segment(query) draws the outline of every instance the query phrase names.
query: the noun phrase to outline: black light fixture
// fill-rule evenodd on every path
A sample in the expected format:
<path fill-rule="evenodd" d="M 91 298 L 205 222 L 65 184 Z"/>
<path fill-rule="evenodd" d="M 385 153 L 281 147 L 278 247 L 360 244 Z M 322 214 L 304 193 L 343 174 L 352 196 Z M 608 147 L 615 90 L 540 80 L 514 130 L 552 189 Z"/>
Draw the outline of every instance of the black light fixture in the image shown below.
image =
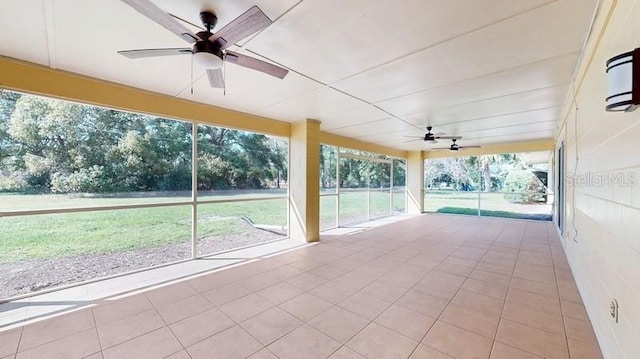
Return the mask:
<path fill-rule="evenodd" d="M 620 111 L 631 112 L 640 106 L 640 48 L 636 48 L 635 50 L 615 56 L 608 60 L 606 64 L 607 68 L 606 71 L 608 79 L 608 91 L 606 101 L 606 111 Z"/>

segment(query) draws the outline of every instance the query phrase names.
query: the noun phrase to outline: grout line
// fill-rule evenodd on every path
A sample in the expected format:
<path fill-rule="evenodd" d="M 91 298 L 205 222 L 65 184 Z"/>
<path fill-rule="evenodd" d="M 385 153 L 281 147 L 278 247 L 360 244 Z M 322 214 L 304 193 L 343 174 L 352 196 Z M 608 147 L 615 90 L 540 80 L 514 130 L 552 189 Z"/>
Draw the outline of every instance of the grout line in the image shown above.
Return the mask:
<path fill-rule="evenodd" d="M 515 271 L 517 267 L 520 254 L 524 240 L 524 236 L 526 233 L 526 228 L 531 224 L 526 222 L 525 228 L 522 234 L 522 238 L 520 239 L 520 243 L 518 247 L 516 256 L 511 274 L 507 292 L 503 300 L 502 310 L 501 310 L 497 326 L 494 334 L 494 338 L 491 345 L 490 356 L 493 351 L 493 349 L 497 340 L 497 334 L 501 324 L 505 306 L 506 306 L 510 288 L 511 288 L 511 284 L 513 280 Z"/>

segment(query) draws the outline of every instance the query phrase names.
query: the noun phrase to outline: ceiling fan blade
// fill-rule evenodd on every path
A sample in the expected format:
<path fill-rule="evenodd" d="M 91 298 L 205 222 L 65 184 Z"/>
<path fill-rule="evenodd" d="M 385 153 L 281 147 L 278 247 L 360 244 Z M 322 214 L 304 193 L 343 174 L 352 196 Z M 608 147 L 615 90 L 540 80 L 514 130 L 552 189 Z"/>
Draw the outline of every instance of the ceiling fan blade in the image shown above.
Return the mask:
<path fill-rule="evenodd" d="M 216 88 L 223 88 L 225 87 L 223 74 L 221 69 L 207 69 L 206 71 L 209 82 L 211 87 Z"/>
<path fill-rule="evenodd" d="M 177 20 L 194 27 L 195 28 L 199 29 L 201 31 L 206 31 L 206 29 L 200 25 L 195 24 L 187 20 L 170 13 L 168 13 L 168 15 Z"/>
<path fill-rule="evenodd" d="M 195 43 L 198 39 L 184 26 L 178 22 L 170 15 L 148 0 L 122 0 L 122 1 L 153 21 L 190 43 Z"/>
<path fill-rule="evenodd" d="M 287 75 L 289 71 L 283 68 L 261 60 L 248 56 L 238 53 L 230 51 L 226 51 L 226 54 L 224 58 L 225 61 L 262 72 L 276 77 L 282 79 Z"/>
<path fill-rule="evenodd" d="M 411 140 L 404 141 L 401 143 L 410 143 L 415 142 L 422 141 L 422 139 L 415 139 Z"/>
<path fill-rule="evenodd" d="M 210 41 L 217 41 L 220 45 L 222 49 L 224 49 L 249 36 L 269 26 L 272 22 L 257 5 L 255 5 L 248 10 L 226 25 L 209 38 Z"/>
<path fill-rule="evenodd" d="M 126 50 L 118 51 L 118 53 L 122 55 L 131 59 L 153 57 L 167 56 L 180 55 L 191 55 L 193 51 L 189 48 L 163 48 L 161 49 L 146 49 Z"/>
<path fill-rule="evenodd" d="M 424 139 L 424 136 L 403 136 L 401 137 L 409 138 Z"/>
<path fill-rule="evenodd" d="M 435 139 L 462 139 L 462 136 L 434 136 Z"/>
<path fill-rule="evenodd" d="M 481 148 L 481 146 L 459 146 L 458 148 L 462 149 L 475 148 Z"/>

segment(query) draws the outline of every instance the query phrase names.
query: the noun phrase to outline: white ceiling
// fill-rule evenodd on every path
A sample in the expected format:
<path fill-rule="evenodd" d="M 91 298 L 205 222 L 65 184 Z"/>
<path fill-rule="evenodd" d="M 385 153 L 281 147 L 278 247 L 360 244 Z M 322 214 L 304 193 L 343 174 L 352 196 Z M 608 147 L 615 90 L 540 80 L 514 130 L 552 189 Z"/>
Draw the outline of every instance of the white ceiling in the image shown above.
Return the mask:
<path fill-rule="evenodd" d="M 427 149 L 421 141 L 407 143 L 407 136 L 422 136 L 425 125 L 434 125 L 434 131 L 464 136 L 461 145 L 480 145 L 552 138 L 597 2 L 593 0 L 288 0 L 153 0 L 161 9 L 194 23 L 200 23 L 198 13 L 204 9 L 215 10 L 219 18 L 218 29 L 253 5 L 258 5 L 274 22 L 270 27 L 232 47 L 237 51 L 274 62 L 290 69 L 289 75 L 283 80 L 232 65 L 226 67 L 226 96 L 221 89 L 210 89 L 203 69 L 194 68 L 193 95 L 191 91 L 191 62 L 187 56 L 166 57 L 131 60 L 117 54 L 117 50 L 143 48 L 188 47 L 181 39 L 118 0 L 2 0 L 0 4 L 0 33 L 21 35 L 0 37 L 0 54 L 52 67 L 179 97 L 290 122 L 311 118 L 320 120 L 324 131 L 408 150 Z"/>

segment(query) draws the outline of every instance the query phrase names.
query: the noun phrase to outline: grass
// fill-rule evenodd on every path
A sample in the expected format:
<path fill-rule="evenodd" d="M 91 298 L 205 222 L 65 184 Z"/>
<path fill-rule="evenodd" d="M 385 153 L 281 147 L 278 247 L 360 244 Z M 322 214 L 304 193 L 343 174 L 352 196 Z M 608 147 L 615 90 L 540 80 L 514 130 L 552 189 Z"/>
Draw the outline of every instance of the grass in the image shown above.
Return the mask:
<path fill-rule="evenodd" d="M 481 193 L 480 203 L 482 216 L 499 217 L 521 219 L 551 220 L 551 205 L 542 203 L 525 204 L 511 203 L 504 199 L 504 195 L 499 193 Z M 478 192 L 432 191 L 428 191 L 425 198 L 425 208 L 427 212 L 445 213 L 469 215 L 478 215 Z"/>
<path fill-rule="evenodd" d="M 191 206 L 181 206 L 153 208 L 54 214 L 0 218 L 0 263 L 17 262 L 28 259 L 51 258 L 72 255 L 113 252 L 191 241 Z M 282 226 L 287 224 L 286 198 L 270 200 L 198 205 L 198 238 L 244 233 L 251 228 L 241 220 L 241 216 L 249 216 L 255 223 Z M 0 210 L 80 207 L 137 203 L 155 203 L 188 200 L 185 196 L 156 196 L 135 198 L 109 197 L 102 198 L 61 195 L 5 195 L 0 195 Z M 373 217 L 389 215 L 389 191 L 372 191 L 368 199 L 366 192 L 341 192 L 340 199 L 340 221 L 344 224 L 367 220 L 367 200 Z M 427 192 L 426 209 L 433 212 L 477 215 L 477 193 L 451 192 Z M 515 218 L 533 218 L 548 211 L 548 205 L 519 205 L 508 203 L 501 194 L 483 194 L 482 215 Z M 326 228 L 335 226 L 336 210 L 336 197 L 320 197 L 321 227 Z M 270 190 L 236 195 L 227 194 L 224 198 L 245 198 L 249 196 L 274 195 Z M 395 209 L 404 209 L 405 197 L 404 193 L 394 193 L 393 204 Z"/>
<path fill-rule="evenodd" d="M 182 242 L 191 242 L 191 205 L 182 205 L 173 207 L 167 207 L 38 215 L 0 218 L 0 263 L 15 262 L 30 259 L 53 258 L 71 255 L 116 252 Z M 281 226 L 287 226 L 287 200 L 282 199 L 198 205 L 198 238 L 244 233 L 251 229 L 240 217 L 247 216 L 256 223 Z M 98 198 L 63 195 L 5 195 L 0 195 L 0 210 L 13 209 L 33 209 L 83 207 L 137 203 L 155 203 L 190 200 L 183 196 L 157 196 L 137 198 L 117 197 Z M 366 221 L 366 193 L 351 192 L 342 194 L 340 212 L 343 223 L 353 222 L 362 218 L 364 208 L 364 217 Z M 388 214 L 389 193 L 371 192 L 371 208 L 379 214 Z M 335 197 L 322 197 L 321 202 L 321 212 L 324 221 L 335 225 Z M 224 199 L 275 194 L 269 191 L 226 195 Z M 394 195 L 394 202 L 404 201 L 402 195 Z"/>

